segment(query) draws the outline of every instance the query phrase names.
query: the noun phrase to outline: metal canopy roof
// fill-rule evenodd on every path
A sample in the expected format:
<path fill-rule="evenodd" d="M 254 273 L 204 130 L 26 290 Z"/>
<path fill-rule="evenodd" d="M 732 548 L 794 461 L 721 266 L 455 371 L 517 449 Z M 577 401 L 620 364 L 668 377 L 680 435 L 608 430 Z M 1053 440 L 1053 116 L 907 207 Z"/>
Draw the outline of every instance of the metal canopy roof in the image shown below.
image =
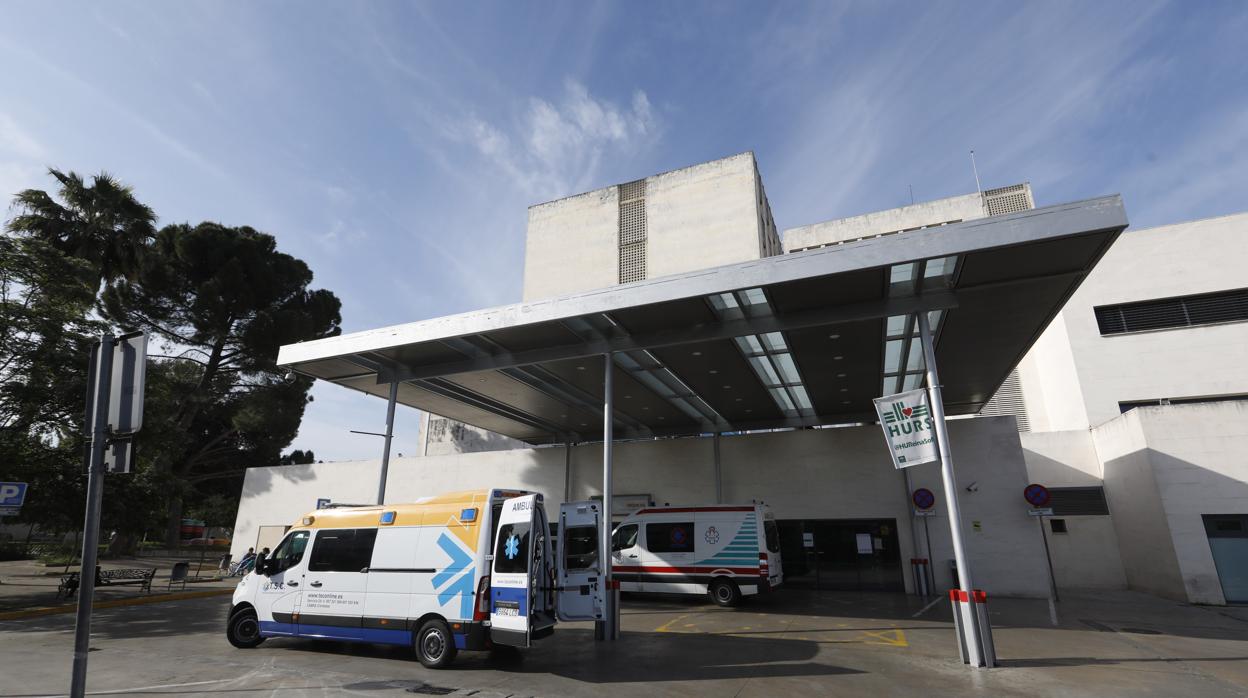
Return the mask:
<path fill-rule="evenodd" d="M 980 410 L 1128 222 L 1119 196 L 1112 196 L 903 233 L 544 300 L 444 317 L 281 347 L 278 363 L 301 373 L 385 398 L 391 381 L 400 381 L 397 402 L 532 443 L 601 440 L 605 354 L 612 353 L 615 365 L 614 424 L 616 439 L 874 421 L 872 398 L 921 385 L 923 364 L 917 342 L 916 312 L 930 313 L 948 415 L 973 414 Z"/>

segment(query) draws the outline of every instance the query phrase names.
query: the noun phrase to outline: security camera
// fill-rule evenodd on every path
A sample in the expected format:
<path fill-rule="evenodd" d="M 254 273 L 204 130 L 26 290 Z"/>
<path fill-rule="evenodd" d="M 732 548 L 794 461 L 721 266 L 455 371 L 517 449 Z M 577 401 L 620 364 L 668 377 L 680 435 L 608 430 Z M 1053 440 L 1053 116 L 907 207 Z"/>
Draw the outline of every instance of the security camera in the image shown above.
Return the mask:
<path fill-rule="evenodd" d="M 289 384 L 294 383 L 296 379 L 296 375 L 293 371 L 289 371 L 285 373 L 284 378 L 285 382 Z"/>
<path fill-rule="evenodd" d="M 977 481 L 973 481 L 966 487 L 966 491 L 974 493 L 978 491 Z"/>

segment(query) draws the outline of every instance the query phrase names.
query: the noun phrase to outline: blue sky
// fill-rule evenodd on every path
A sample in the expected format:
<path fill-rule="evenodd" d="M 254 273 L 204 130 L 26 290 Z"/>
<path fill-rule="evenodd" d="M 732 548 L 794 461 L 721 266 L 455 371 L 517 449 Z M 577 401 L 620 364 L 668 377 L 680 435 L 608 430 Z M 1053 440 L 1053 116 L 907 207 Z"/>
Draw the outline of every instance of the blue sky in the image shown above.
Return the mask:
<path fill-rule="evenodd" d="M 974 190 L 967 150 L 974 148 L 985 187 L 1031 180 L 1040 206 L 1120 191 L 1135 228 L 1248 210 L 1248 5 L 1242 2 L 820 3 L 278 3 L 56 3 L 7 1 L 0 12 L 0 195 L 49 184 L 45 166 L 113 174 L 129 183 L 166 223 L 208 219 L 260 228 L 313 267 L 317 283 L 343 298 L 344 331 L 354 331 L 513 302 L 520 297 L 525 210 L 531 204 L 747 150 L 755 150 L 780 229 L 909 203 L 909 186 L 920 201 Z M 324 459 L 376 457 L 380 440 L 346 433 L 348 429 L 381 430 L 385 403 L 331 386 L 318 386 L 295 447 L 311 448 Z M 396 452 L 416 453 L 417 412 L 398 410 Z"/>

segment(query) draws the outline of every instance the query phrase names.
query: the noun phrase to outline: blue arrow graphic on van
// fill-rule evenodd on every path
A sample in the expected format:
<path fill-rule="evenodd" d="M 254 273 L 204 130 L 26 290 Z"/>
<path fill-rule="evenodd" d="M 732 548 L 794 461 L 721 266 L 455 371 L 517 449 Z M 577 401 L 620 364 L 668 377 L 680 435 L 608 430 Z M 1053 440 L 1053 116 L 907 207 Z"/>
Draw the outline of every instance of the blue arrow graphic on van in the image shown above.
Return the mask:
<path fill-rule="evenodd" d="M 451 559 L 451 563 L 432 578 L 432 585 L 438 592 L 439 605 L 444 605 L 451 601 L 456 595 L 460 595 L 461 618 L 466 619 L 471 618 L 472 610 L 473 578 L 472 557 L 455 543 L 451 537 L 444 532 L 438 539 L 437 544 Z M 451 582 L 460 572 L 464 573 Z"/>

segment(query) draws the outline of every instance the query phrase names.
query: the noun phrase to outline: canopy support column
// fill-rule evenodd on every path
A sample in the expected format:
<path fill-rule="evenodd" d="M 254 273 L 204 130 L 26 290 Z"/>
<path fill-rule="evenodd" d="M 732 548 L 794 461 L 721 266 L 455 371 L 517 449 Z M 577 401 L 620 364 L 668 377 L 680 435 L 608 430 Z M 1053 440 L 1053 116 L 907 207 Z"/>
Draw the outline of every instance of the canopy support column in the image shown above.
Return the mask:
<path fill-rule="evenodd" d="M 720 440 L 722 435 L 716 431 L 713 437 L 714 483 L 715 481 L 715 502 L 722 505 L 723 501 Z"/>
<path fill-rule="evenodd" d="M 961 514 L 958 499 L 959 492 L 954 473 L 943 401 L 929 319 L 927 311 L 919 311 L 917 315 L 925 362 L 926 379 L 934 429 L 941 465 L 942 482 L 946 498 L 956 565 L 961 589 L 969 594 L 974 587 L 964 545 Z M 966 633 L 966 650 L 968 663 L 974 667 L 984 666 L 980 642 L 981 630 L 975 617 L 971 616 L 962 623 Z M 960 604 L 965 609 L 970 609 L 970 604 Z"/>
<path fill-rule="evenodd" d="M 615 641 L 619 636 L 619 593 L 615 588 L 611 567 L 613 558 L 611 549 L 613 496 L 612 469 L 613 465 L 613 377 L 614 368 L 613 355 L 607 352 L 604 356 L 603 458 L 603 501 L 602 526 L 600 548 L 602 552 L 604 589 L 604 619 L 601 624 L 600 640 Z"/>
<path fill-rule="evenodd" d="M 393 426 L 399 383 L 393 380 L 390 385 L 387 408 L 386 425 L 384 440 L 383 454 L 380 467 L 379 486 L 377 498 L 377 504 L 384 505 L 393 432 Z"/>

